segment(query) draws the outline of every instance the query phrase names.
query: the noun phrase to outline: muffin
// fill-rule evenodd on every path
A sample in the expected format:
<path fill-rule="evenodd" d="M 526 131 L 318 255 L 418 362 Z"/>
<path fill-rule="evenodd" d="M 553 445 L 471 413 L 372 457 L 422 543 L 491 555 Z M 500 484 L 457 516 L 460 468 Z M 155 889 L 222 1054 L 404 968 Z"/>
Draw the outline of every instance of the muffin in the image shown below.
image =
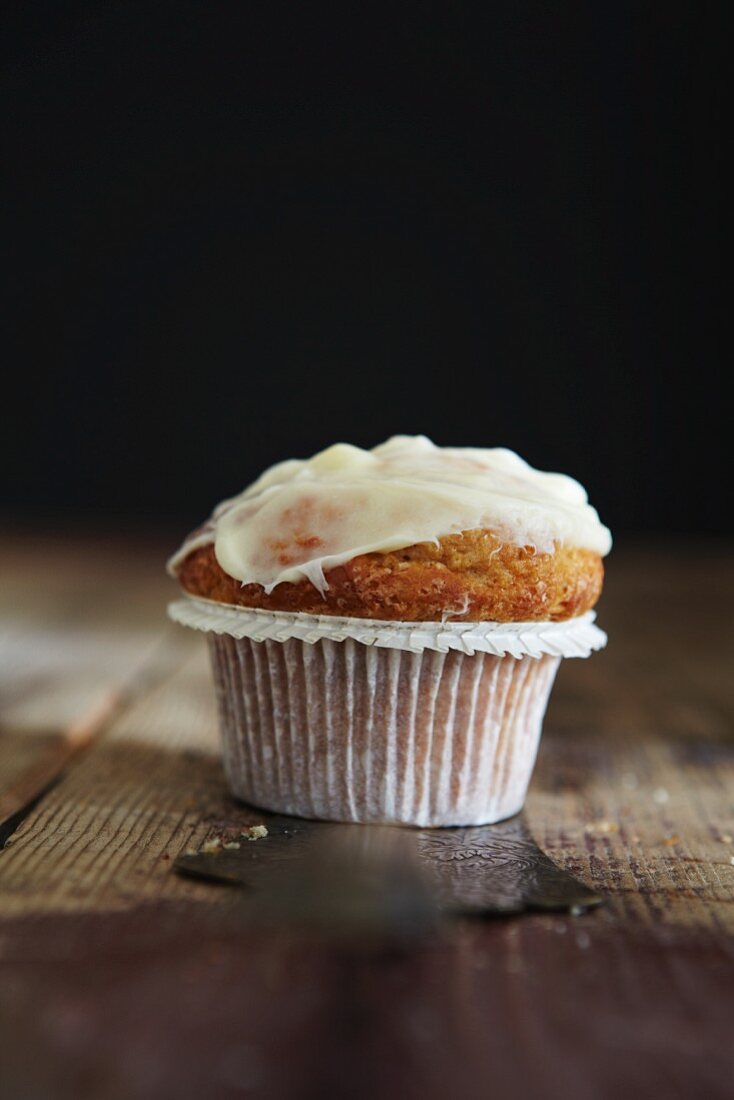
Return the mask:
<path fill-rule="evenodd" d="M 425 437 L 398 436 L 370 451 L 339 443 L 307 460 L 288 460 L 269 469 L 243 493 L 218 505 L 209 521 L 192 533 L 168 564 L 187 597 L 170 606 L 173 619 L 208 633 L 223 736 L 226 773 L 235 796 L 266 809 L 333 820 L 431 825 L 483 824 L 509 816 L 521 809 L 532 770 L 548 695 L 562 656 L 586 656 L 606 641 L 592 620 L 612 539 L 576 480 L 538 471 L 507 449 L 439 448 Z"/>

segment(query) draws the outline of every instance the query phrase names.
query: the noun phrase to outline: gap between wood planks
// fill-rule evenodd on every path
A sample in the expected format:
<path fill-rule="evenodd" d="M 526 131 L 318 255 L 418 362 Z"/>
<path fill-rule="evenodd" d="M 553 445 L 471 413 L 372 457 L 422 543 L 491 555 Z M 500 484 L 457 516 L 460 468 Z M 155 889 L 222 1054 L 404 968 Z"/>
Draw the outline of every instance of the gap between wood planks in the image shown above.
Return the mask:
<path fill-rule="evenodd" d="M 181 649 L 174 641 L 173 629 L 169 628 L 153 642 L 148 651 L 129 675 L 116 686 L 108 689 L 99 700 L 79 714 L 4 791 L 0 792 L 0 853 L 4 850 L 10 838 L 32 812 L 38 808 L 42 800 L 60 780 L 78 757 L 96 743 L 113 722 L 172 675 L 178 666 Z"/>

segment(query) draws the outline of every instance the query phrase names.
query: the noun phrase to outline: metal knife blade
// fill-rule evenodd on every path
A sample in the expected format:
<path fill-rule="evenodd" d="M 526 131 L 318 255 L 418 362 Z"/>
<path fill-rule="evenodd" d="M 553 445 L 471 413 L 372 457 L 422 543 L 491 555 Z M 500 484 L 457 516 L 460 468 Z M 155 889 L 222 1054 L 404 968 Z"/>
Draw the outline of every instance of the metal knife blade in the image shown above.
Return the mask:
<path fill-rule="evenodd" d="M 461 828 L 417 829 L 328 823 L 263 814 L 258 815 L 268 828 L 268 837 L 253 843 L 245 841 L 239 850 L 180 854 L 173 865 L 178 873 L 251 889 L 255 915 L 277 924 L 297 922 L 324 927 L 359 930 L 412 929 L 431 926 L 438 915 L 504 916 L 539 910 L 585 910 L 602 903 L 599 896 L 556 866 L 537 846 L 521 815 L 496 825 Z"/>

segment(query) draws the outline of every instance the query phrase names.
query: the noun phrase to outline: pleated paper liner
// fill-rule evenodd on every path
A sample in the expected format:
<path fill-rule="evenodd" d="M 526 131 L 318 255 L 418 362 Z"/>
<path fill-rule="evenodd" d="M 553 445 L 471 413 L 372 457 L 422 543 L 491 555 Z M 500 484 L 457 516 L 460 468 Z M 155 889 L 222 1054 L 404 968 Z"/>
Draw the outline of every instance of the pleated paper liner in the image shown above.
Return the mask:
<path fill-rule="evenodd" d="M 168 607 L 174 621 L 207 632 L 223 736 L 225 770 L 233 793 L 249 803 L 283 813 L 335 821 L 386 822 L 422 826 L 490 824 L 521 810 L 535 760 L 548 697 L 562 656 L 587 656 L 607 642 L 590 614 L 565 623 L 496 624 L 488 623 L 391 623 L 233 608 L 186 598 Z"/>

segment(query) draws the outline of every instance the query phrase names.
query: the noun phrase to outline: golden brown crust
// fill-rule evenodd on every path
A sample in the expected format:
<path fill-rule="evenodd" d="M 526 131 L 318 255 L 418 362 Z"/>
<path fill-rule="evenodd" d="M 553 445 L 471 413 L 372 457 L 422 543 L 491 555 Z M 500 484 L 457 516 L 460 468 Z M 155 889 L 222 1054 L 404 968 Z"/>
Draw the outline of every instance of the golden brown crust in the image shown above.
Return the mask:
<path fill-rule="evenodd" d="M 481 621 L 514 622 L 567 620 L 587 612 L 598 601 L 603 581 L 603 563 L 597 552 L 560 546 L 551 554 L 536 553 L 534 548 L 502 543 L 491 531 L 475 530 L 441 538 L 438 543 L 421 543 L 393 552 L 363 554 L 325 573 L 328 587 L 323 597 L 308 580 L 279 584 L 268 596 L 259 584 L 244 585 L 221 570 L 211 544 L 193 550 L 178 568 L 178 579 L 186 592 L 223 603 L 246 607 L 385 620 L 420 621 Z"/>

